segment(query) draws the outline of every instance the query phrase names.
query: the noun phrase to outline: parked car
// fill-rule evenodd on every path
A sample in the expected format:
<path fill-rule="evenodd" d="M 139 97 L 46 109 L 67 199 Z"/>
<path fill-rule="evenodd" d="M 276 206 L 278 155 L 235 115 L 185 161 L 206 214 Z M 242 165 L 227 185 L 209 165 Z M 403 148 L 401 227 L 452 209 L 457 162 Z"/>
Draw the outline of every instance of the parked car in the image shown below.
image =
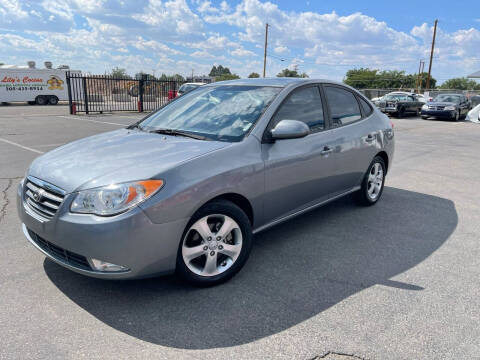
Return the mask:
<path fill-rule="evenodd" d="M 480 122 L 480 104 L 479 104 L 469 111 L 466 117 L 466 120 L 469 121 L 476 122 L 476 123 Z"/>
<path fill-rule="evenodd" d="M 468 100 L 465 95 L 459 94 L 440 94 L 430 102 L 422 106 L 421 115 L 422 119 L 426 119 L 430 117 L 448 119 L 457 121 L 461 118 L 465 116 L 471 108 L 470 102 Z"/>
<path fill-rule="evenodd" d="M 176 271 L 188 280 L 201 285 L 215 284 L 226 280 L 239 271 L 248 258 L 254 234 L 352 192 L 361 204 L 374 205 L 381 198 L 386 174 L 391 166 L 394 149 L 394 134 L 390 120 L 354 89 L 336 82 L 294 78 L 248 79 L 209 84 L 182 96 L 132 126 L 79 140 L 50 151 L 34 160 L 18 188 L 17 204 L 24 234 L 32 244 L 54 262 L 81 274 L 108 279 L 136 278 L 164 274 Z"/>
<path fill-rule="evenodd" d="M 424 100 L 420 98 L 415 94 L 403 92 L 393 92 L 384 96 L 378 105 L 381 111 L 385 113 L 393 115 L 400 118 L 408 114 L 413 114 L 420 115 L 421 108 L 424 103 Z"/>
<path fill-rule="evenodd" d="M 185 83 L 181 85 L 177 93 L 177 96 L 180 96 L 193 90 L 205 84 L 201 83 Z"/>
<path fill-rule="evenodd" d="M 480 95 L 474 95 L 469 98 L 469 102 L 470 101 L 472 107 L 475 107 L 480 104 Z"/>

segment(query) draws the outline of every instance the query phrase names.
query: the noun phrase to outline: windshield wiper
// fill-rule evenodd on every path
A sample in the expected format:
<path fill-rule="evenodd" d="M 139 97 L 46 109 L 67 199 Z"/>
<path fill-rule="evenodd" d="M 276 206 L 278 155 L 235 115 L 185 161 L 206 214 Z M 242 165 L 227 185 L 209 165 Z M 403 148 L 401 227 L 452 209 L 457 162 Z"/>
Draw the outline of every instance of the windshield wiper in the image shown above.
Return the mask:
<path fill-rule="evenodd" d="M 204 136 L 192 133 L 179 130 L 171 129 L 158 129 L 149 131 L 151 133 L 162 134 L 176 136 L 182 136 L 200 140 L 210 140 Z"/>

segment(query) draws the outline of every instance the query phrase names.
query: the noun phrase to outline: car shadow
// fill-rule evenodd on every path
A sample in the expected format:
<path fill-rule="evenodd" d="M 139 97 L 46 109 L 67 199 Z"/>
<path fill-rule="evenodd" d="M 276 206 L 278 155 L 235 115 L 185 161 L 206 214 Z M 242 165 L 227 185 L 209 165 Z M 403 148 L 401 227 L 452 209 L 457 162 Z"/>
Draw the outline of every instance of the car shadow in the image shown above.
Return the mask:
<path fill-rule="evenodd" d="M 181 349 L 202 349 L 240 345 L 280 332 L 312 317 L 356 293 L 376 284 L 399 288 L 405 291 L 422 291 L 428 284 L 408 284 L 390 279 L 396 275 L 406 271 L 426 259 L 446 241 L 456 228 L 458 220 L 454 203 L 447 199 L 385 186 L 382 202 L 372 207 L 360 207 L 354 204 L 349 197 L 342 199 L 256 235 L 251 257 L 242 271 L 229 282 L 212 288 L 196 288 L 182 282 L 174 276 L 153 279 L 124 281 L 108 281 L 85 277 L 69 271 L 49 260 L 45 260 L 44 268 L 51 281 L 76 304 L 104 323 L 120 331 L 145 341 Z"/>

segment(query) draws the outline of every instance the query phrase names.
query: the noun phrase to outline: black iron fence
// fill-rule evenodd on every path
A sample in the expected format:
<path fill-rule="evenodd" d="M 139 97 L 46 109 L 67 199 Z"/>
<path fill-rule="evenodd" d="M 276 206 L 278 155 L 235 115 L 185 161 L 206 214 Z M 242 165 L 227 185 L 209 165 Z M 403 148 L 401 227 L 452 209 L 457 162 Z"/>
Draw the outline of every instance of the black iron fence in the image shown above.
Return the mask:
<path fill-rule="evenodd" d="M 75 73 L 67 73 L 67 81 L 70 111 L 71 114 L 82 113 L 88 114 L 95 112 L 101 113 L 105 112 L 122 111 L 152 111 L 166 104 L 176 96 L 178 89 L 183 82 L 175 80 L 160 80 L 143 77 L 142 79 L 116 78 L 106 75 L 86 75 Z"/>

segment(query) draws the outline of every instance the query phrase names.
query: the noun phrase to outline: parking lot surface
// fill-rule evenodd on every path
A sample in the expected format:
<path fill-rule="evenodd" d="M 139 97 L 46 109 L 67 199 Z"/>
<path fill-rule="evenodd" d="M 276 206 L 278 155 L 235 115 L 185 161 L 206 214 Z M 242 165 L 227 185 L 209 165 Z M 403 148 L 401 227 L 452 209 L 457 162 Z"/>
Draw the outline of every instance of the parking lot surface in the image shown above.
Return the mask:
<path fill-rule="evenodd" d="M 126 358 L 195 359 L 311 359 L 324 356 L 328 359 L 366 358 L 371 359 L 459 359 L 478 358 L 480 351 L 480 191 L 480 125 L 472 123 L 425 120 L 413 117 L 395 120 L 396 152 L 382 199 L 375 207 L 362 208 L 345 198 L 256 235 L 251 257 L 242 271 L 225 285 L 205 289 L 193 288 L 173 276 L 139 281 L 108 281 L 89 278 L 71 272 L 44 258 L 23 236 L 16 213 L 15 196 L 17 186 L 30 162 L 42 153 L 76 139 L 125 126 L 139 119 L 141 115 L 132 113 L 89 116 L 69 116 L 66 106 L 0 106 L 0 238 L 2 270 L 0 274 L 0 359 Z"/>

